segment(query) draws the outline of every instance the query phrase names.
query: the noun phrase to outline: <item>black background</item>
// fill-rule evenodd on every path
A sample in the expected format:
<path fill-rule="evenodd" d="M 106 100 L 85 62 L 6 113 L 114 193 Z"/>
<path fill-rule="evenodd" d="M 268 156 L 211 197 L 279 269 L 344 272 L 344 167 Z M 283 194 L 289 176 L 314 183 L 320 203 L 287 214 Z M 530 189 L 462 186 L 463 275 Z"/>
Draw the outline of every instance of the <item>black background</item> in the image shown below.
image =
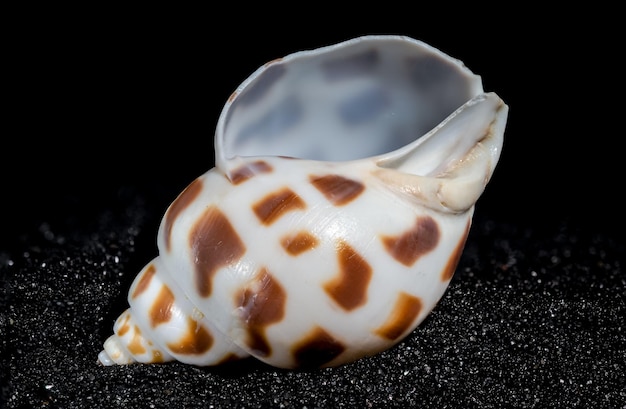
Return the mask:
<path fill-rule="evenodd" d="M 540 226 L 558 220 L 570 220 L 594 230 L 620 232 L 623 219 L 622 131 L 619 122 L 621 74 L 611 25 L 606 22 L 611 13 L 579 13 L 574 17 L 520 10 L 473 17 L 454 10 L 467 18 L 454 23 L 442 18 L 400 21 L 383 15 L 371 23 L 328 16 L 299 21 L 294 15 L 246 23 L 231 15 L 162 9 L 127 16 L 121 11 L 88 12 L 76 17 L 56 10 L 52 19 L 45 11 L 21 16 L 7 40 L 11 53 L 4 63 L 11 70 L 4 83 L 9 87 L 2 150 L 2 229 L 0 244 L 6 248 L 19 248 L 17 234 L 60 217 L 90 212 L 125 186 L 159 189 L 163 201 L 153 204 L 163 209 L 187 183 L 214 165 L 213 138 L 217 118 L 227 97 L 248 75 L 265 62 L 299 50 L 314 48 L 366 34 L 401 34 L 420 39 L 463 61 L 471 70 L 482 76 L 485 90 L 496 92 L 510 107 L 502 158 L 478 208 L 494 217 Z"/>

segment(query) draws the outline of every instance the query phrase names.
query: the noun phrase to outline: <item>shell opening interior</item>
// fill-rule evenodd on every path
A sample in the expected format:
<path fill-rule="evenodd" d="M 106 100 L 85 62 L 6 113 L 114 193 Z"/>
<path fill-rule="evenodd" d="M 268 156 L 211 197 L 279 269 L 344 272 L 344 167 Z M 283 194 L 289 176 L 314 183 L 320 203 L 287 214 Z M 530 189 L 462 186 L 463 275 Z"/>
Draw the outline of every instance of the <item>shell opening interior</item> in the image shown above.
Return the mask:
<path fill-rule="evenodd" d="M 223 157 L 229 159 L 238 156 L 286 156 L 306 159 L 330 161 L 354 160 L 388 153 L 411 143 L 432 129 L 467 101 L 482 92 L 481 80 L 458 61 L 419 41 L 398 36 L 372 36 L 366 41 L 358 39 L 315 50 L 295 53 L 261 67 L 240 86 L 235 95 L 226 105 L 219 121 L 216 141 L 221 147 Z"/>

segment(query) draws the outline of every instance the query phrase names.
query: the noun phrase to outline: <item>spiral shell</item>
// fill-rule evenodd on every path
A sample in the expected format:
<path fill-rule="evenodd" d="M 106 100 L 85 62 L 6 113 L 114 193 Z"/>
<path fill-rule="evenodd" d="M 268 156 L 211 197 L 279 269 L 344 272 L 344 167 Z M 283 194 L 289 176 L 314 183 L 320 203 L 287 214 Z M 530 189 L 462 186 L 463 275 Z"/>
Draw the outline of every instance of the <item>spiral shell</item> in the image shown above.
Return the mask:
<path fill-rule="evenodd" d="M 139 272 L 128 292 L 129 308 L 114 322 L 114 334 L 106 340 L 98 361 L 104 365 L 177 361 L 195 365 L 214 365 L 250 356 L 282 369 L 337 366 L 386 350 L 401 341 L 422 322 L 445 292 L 462 253 L 470 227 L 475 204 L 489 180 L 499 159 L 508 108 L 496 94 L 483 92 L 481 80 L 458 61 L 417 40 L 401 36 L 365 36 L 315 50 L 298 52 L 264 65 L 240 85 L 227 102 L 219 118 L 215 138 L 216 166 L 192 182 L 167 209 L 158 231 L 158 255 Z"/>

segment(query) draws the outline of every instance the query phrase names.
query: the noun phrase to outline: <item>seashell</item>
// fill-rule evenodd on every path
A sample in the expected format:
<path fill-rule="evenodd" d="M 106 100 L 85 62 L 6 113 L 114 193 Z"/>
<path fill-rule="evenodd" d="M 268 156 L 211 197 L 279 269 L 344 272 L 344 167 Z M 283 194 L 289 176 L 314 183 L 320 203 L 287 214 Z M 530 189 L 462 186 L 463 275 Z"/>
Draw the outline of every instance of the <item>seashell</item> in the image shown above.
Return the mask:
<path fill-rule="evenodd" d="M 456 59 L 420 41 L 405 36 L 375 35 L 360 37 L 318 49 L 298 52 L 265 64 L 244 81 L 228 99 L 219 118 L 215 136 L 215 166 L 192 182 L 166 210 L 158 231 L 158 255 L 139 272 L 128 292 L 129 308 L 120 315 L 97 360 L 104 365 L 176 361 L 199 366 L 215 365 L 250 356 L 279 368 L 313 368 L 337 366 L 389 349 L 410 334 L 429 314 L 448 287 L 465 245 L 475 205 L 492 175 L 500 156 L 508 107 L 496 94 L 483 92 L 481 79 Z"/>

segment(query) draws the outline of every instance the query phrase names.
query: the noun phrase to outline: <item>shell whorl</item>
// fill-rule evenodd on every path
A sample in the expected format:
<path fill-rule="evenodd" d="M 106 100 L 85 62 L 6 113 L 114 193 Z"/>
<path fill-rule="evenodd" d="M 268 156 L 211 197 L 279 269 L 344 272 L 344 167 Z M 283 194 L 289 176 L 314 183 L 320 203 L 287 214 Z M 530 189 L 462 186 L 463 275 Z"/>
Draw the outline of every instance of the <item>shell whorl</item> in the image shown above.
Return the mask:
<path fill-rule="evenodd" d="M 333 173 L 325 165 L 300 167 L 302 175 L 295 176 L 287 158 L 268 158 L 264 162 L 254 161 L 240 171 L 243 176 L 232 182 L 216 171 L 211 171 L 194 181 L 169 208 L 159 232 L 159 255 L 138 275 L 129 292 L 130 311 L 122 316 L 117 333 L 129 340 L 126 345 L 139 345 L 140 334 L 154 342 L 131 350 L 147 352 L 134 359 L 140 362 L 156 362 L 171 359 L 199 365 L 212 365 L 249 354 L 272 365 L 287 368 L 337 365 L 389 348 L 417 326 L 434 306 L 447 287 L 460 256 L 470 224 L 471 212 L 442 221 L 433 214 L 416 211 L 408 202 L 399 207 L 394 196 L 384 193 L 384 186 L 371 177 L 371 183 L 358 182 L 359 171 L 354 169 Z M 227 200 L 215 201 L 214 190 L 231 185 Z M 128 327 L 137 329 L 127 336 Z"/>
<path fill-rule="evenodd" d="M 453 276 L 469 233 L 474 206 L 498 162 L 508 107 L 493 93 L 483 94 L 480 78 L 454 59 L 418 41 L 400 36 L 368 36 L 313 51 L 296 53 L 261 67 L 236 90 L 221 113 L 215 139 L 217 165 L 193 181 L 167 209 L 158 231 L 158 255 L 140 271 L 128 292 L 129 308 L 119 316 L 99 358 L 102 364 L 153 363 L 175 360 L 196 365 L 214 365 L 250 356 L 277 367 L 290 368 L 337 366 L 391 348 L 417 327 L 436 305 Z"/>

